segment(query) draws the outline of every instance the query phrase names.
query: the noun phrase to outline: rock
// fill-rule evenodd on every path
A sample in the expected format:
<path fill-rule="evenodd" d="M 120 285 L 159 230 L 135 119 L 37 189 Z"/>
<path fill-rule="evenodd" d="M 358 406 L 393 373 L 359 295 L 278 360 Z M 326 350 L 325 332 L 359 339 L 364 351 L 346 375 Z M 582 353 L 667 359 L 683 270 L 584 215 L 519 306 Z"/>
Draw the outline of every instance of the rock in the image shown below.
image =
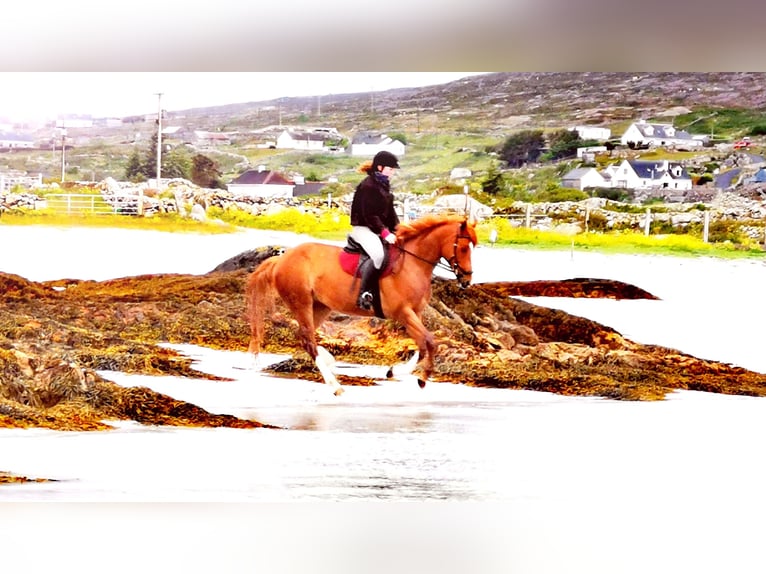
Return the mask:
<path fill-rule="evenodd" d="M 280 255 L 286 248 L 282 246 L 266 246 L 243 252 L 223 262 L 214 268 L 211 272 L 224 272 L 240 270 L 244 269 L 251 273 L 263 260 L 276 255 Z"/>
<path fill-rule="evenodd" d="M 191 210 L 190 216 L 192 220 L 199 221 L 204 221 L 208 218 L 206 216 L 205 209 L 200 204 L 194 204 Z"/>
<path fill-rule="evenodd" d="M 194 369 L 190 359 L 157 344 L 163 342 L 193 344 L 245 352 L 249 342 L 249 328 L 244 317 L 244 286 L 250 271 L 262 261 L 281 252 L 280 245 L 245 252 L 220 264 L 207 275 L 143 275 L 100 282 L 69 280 L 36 283 L 14 275 L 0 273 L 4 301 L 0 311 L 0 426 L 90 430 L 109 428 L 109 420 L 130 419 L 147 424 L 257 428 L 261 423 L 208 413 L 199 407 L 143 388 L 125 389 L 98 376 L 103 370 L 216 379 Z M 656 400 L 677 389 L 766 397 L 766 375 L 717 362 L 698 359 L 671 349 L 629 341 L 611 328 L 589 320 L 515 299 L 513 295 L 632 298 L 653 296 L 630 285 L 594 279 L 576 279 L 560 282 L 482 283 L 461 291 L 454 281 L 433 278 L 431 303 L 424 312 L 424 322 L 438 342 L 433 380 L 456 381 L 475 386 L 536 390 L 569 395 L 599 396 L 627 400 Z M 402 327 L 392 321 L 332 313 L 319 332 L 319 340 L 338 360 L 386 366 L 407 359 L 415 348 Z M 266 326 L 265 352 L 295 354 L 293 361 L 280 367 L 294 377 L 322 383 L 321 375 L 298 345 L 292 317 L 279 303 Z M 346 378 L 342 384 L 375 384 L 371 381 Z"/>

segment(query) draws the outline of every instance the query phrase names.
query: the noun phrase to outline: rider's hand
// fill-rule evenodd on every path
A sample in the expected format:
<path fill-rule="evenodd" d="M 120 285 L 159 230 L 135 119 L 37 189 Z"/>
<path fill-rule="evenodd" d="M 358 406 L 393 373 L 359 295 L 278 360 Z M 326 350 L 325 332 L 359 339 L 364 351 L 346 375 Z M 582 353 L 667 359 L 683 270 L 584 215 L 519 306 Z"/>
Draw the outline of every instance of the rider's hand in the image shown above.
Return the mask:
<path fill-rule="evenodd" d="M 396 235 L 393 233 L 389 233 L 389 234 L 385 236 L 384 240 L 390 244 L 395 244 L 396 242 Z"/>

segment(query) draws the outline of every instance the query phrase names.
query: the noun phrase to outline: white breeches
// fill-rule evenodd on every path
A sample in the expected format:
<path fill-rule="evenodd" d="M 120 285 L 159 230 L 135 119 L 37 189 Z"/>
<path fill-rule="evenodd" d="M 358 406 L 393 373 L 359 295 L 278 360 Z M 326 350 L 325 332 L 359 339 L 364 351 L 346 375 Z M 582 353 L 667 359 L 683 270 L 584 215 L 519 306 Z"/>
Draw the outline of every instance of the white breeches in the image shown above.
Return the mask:
<path fill-rule="evenodd" d="M 367 227 L 363 226 L 353 226 L 350 235 L 354 240 L 361 244 L 364 249 L 370 257 L 376 269 L 380 269 L 384 259 L 384 249 L 380 237 Z"/>

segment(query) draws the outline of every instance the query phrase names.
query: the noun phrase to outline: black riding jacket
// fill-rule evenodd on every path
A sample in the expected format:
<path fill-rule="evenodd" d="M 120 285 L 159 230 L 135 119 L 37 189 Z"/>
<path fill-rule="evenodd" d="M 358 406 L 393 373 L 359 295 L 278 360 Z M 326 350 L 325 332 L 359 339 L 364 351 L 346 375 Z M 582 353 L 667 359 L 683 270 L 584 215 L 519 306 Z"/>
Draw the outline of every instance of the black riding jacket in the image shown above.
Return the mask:
<path fill-rule="evenodd" d="M 351 208 L 350 217 L 351 226 L 365 226 L 369 228 L 375 233 L 380 235 L 385 227 L 393 233 L 399 222 L 399 218 L 394 209 L 394 196 L 390 189 L 388 182 L 377 179 L 374 175 L 370 174 L 360 182 L 356 189 Z"/>

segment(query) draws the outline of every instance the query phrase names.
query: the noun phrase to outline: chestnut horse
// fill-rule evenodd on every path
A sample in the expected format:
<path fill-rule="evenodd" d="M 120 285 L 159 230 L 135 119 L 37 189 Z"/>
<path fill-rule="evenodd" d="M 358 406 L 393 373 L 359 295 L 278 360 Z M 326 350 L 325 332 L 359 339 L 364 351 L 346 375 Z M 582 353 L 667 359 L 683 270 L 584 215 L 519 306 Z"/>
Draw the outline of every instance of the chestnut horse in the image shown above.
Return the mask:
<path fill-rule="evenodd" d="M 249 350 L 257 356 L 261 349 L 264 333 L 264 313 L 272 307 L 274 293 L 279 295 L 298 323 L 300 342 L 319 368 L 325 382 L 333 387 L 336 396 L 343 391 L 332 371 L 333 357 L 317 344 L 315 331 L 333 310 L 352 315 L 372 316 L 374 311 L 357 308 L 358 280 L 343 270 L 340 263 L 341 247 L 325 244 L 309 242 L 292 247 L 282 254 L 263 261 L 248 278 L 246 286 L 247 315 L 251 331 Z M 390 272 L 379 280 L 382 309 L 385 317 L 399 321 L 417 345 L 419 361 L 417 367 L 418 384 L 422 388 L 432 372 L 436 344 L 433 336 L 423 325 L 421 315 L 430 299 L 432 273 L 443 257 L 463 288 L 471 282 L 472 268 L 472 250 L 478 241 L 474 223 L 461 216 L 428 216 L 406 223 L 400 223 L 396 230 L 397 247 L 401 251 Z"/>

